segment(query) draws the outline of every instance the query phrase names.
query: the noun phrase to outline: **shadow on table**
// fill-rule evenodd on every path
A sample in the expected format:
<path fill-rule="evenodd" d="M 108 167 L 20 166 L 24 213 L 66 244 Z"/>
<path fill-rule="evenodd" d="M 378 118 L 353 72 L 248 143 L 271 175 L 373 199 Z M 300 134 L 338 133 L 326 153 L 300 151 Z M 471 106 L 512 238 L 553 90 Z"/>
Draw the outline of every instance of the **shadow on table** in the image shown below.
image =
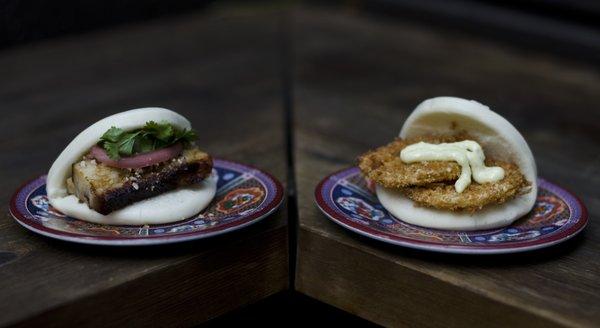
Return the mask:
<path fill-rule="evenodd" d="M 41 236 L 29 231 L 25 232 L 34 235 L 42 240 L 48 247 L 60 252 L 65 252 L 76 253 L 83 256 L 95 256 L 116 258 L 123 260 L 125 259 L 148 260 L 197 254 L 207 251 L 214 250 L 220 248 L 229 248 L 242 241 L 253 238 L 260 238 L 263 234 L 268 234 L 277 229 L 283 225 L 281 216 L 285 214 L 285 206 L 281 206 L 276 212 L 256 223 L 250 226 L 234 231 L 200 240 L 169 244 L 157 245 L 131 246 L 111 246 L 79 244 L 63 241 Z"/>
<path fill-rule="evenodd" d="M 586 229 L 576 236 L 564 242 L 546 248 L 518 253 L 500 254 L 486 254 L 482 255 L 468 254 L 457 254 L 441 253 L 412 249 L 400 246 L 388 244 L 348 231 L 344 231 L 349 236 L 362 243 L 368 244 L 371 247 L 401 256 L 436 262 L 442 264 L 447 264 L 458 265 L 467 267 L 471 266 L 482 267 L 510 267 L 521 266 L 527 264 L 539 264 L 555 260 L 564 256 L 568 256 L 578 249 L 586 241 Z M 344 229 L 330 222 L 337 229 Z"/>
<path fill-rule="evenodd" d="M 346 326 L 353 327 L 378 327 L 377 325 L 332 306 L 321 302 L 297 292 L 291 291 L 287 291 L 272 296 L 259 302 L 229 313 L 221 317 L 212 320 L 201 326 L 204 327 L 215 327 L 248 326 L 261 325 L 283 327 L 306 327 L 310 325 L 342 327 Z"/>

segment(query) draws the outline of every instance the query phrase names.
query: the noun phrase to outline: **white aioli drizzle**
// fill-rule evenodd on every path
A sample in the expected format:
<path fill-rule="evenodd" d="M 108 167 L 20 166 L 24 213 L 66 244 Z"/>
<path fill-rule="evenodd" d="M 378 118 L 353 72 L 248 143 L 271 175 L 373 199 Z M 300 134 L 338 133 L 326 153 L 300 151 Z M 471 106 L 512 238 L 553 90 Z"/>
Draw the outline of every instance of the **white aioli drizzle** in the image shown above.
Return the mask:
<path fill-rule="evenodd" d="M 486 167 L 484 163 L 485 156 L 481 147 L 476 141 L 469 140 L 450 143 L 433 144 L 421 142 L 407 146 L 401 151 L 400 156 L 401 160 L 406 163 L 411 163 L 425 161 L 456 161 L 461 167 L 461 173 L 455 184 L 455 189 L 458 193 L 462 193 L 471 183 L 471 175 L 477 183 L 495 182 L 502 180 L 505 174 L 503 168 L 499 167 Z"/>

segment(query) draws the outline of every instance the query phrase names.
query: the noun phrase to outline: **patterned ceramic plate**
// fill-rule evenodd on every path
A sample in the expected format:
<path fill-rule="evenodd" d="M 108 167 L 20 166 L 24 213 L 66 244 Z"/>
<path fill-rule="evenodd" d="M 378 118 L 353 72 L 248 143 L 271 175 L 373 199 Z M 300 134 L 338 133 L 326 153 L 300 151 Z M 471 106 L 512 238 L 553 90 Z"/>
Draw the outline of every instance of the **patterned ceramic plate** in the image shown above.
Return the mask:
<path fill-rule="evenodd" d="M 16 192 L 11 200 L 10 207 L 11 214 L 19 224 L 32 231 L 52 238 L 81 243 L 103 245 L 147 245 L 173 243 L 204 238 L 236 230 L 256 222 L 274 212 L 283 200 L 283 189 L 280 183 L 269 174 L 249 166 L 223 160 L 214 160 L 214 166 L 219 176 L 216 195 L 211 204 L 202 212 L 195 217 L 169 224 L 144 226 L 111 226 L 91 223 L 66 216 L 51 207 L 47 200 L 45 184 L 46 176 L 42 176 L 25 184 Z"/>
<path fill-rule="evenodd" d="M 451 231 L 430 229 L 408 224 L 389 214 L 379 202 L 375 194 L 367 185 L 358 168 L 354 167 L 333 174 L 322 180 L 315 190 L 316 201 L 320 209 L 337 224 L 365 236 L 396 245 L 425 250 L 450 253 L 475 254 L 510 253 L 539 249 L 562 242 L 581 232 L 587 223 L 587 210 L 579 199 L 567 191 L 543 179 L 539 179 L 539 193 L 534 209 L 527 215 L 507 227 L 497 229 L 477 231 Z"/>

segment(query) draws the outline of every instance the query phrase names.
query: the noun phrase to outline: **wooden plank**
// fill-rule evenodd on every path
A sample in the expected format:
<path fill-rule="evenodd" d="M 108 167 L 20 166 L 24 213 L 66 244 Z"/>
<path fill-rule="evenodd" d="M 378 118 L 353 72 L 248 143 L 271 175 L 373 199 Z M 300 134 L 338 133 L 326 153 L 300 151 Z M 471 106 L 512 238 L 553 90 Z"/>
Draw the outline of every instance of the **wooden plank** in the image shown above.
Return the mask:
<path fill-rule="evenodd" d="M 299 224 L 296 287 L 300 292 L 386 326 L 435 326 L 454 327 L 474 325 L 497 326 L 596 326 L 600 320 L 600 229 L 593 220 L 600 215 L 600 165 L 600 112 L 594 109 L 600 98 L 600 71 L 598 67 L 575 63 L 546 54 L 527 51 L 455 33 L 406 22 L 386 20 L 380 17 L 306 8 L 294 12 L 294 86 L 296 182 L 298 187 Z M 480 100 L 514 123 L 528 140 L 536 158 L 540 175 L 575 191 L 588 206 L 592 222 L 582 235 L 557 247 L 531 253 L 499 256 L 459 256 L 432 254 L 383 244 L 354 234 L 327 220 L 314 204 L 313 191 L 320 179 L 333 171 L 353 165 L 358 154 L 394 139 L 410 111 L 422 100 L 438 95 L 451 95 Z"/>
<path fill-rule="evenodd" d="M 286 213 L 285 206 L 275 214 L 256 225 L 235 233 L 202 241 L 163 247 L 121 248 L 91 247 L 58 242 L 29 233 L 14 222 L 8 214 L 8 199 L 16 188 L 27 179 L 46 172 L 56 156 L 75 135 L 89 124 L 112 113 L 136 107 L 159 106 L 174 109 L 189 118 L 199 133 L 199 144 L 214 156 L 247 163 L 265 169 L 285 183 L 286 170 L 279 58 L 279 13 L 275 11 L 247 11 L 238 14 L 220 10 L 171 19 L 33 44 L 0 53 L 0 107 L 4 110 L 0 126 L 4 136 L 0 141 L 0 198 L 5 200 L 0 204 L 0 325 L 18 324 L 24 326 L 78 324 L 103 326 L 192 325 L 288 288 L 288 258 Z"/>
<path fill-rule="evenodd" d="M 596 63 L 600 57 L 600 33 L 594 23 L 599 18 L 594 15 L 594 4 L 588 4 L 588 8 L 576 10 L 577 4 L 571 2 L 567 5 L 555 2 L 554 7 L 549 3 L 528 4 L 524 2 L 510 4 L 490 3 L 468 0 L 456 0 L 452 1 L 434 0 L 413 1 L 409 0 L 383 0 L 367 1 L 363 0 L 361 6 L 381 13 L 397 15 L 404 18 L 415 19 L 427 24 L 435 24 L 442 28 L 459 29 L 471 33 L 477 33 L 481 36 L 505 41 L 513 46 L 519 45 L 528 49 L 535 48 L 541 51 L 548 51 L 580 60 L 586 60 L 592 63 Z"/>

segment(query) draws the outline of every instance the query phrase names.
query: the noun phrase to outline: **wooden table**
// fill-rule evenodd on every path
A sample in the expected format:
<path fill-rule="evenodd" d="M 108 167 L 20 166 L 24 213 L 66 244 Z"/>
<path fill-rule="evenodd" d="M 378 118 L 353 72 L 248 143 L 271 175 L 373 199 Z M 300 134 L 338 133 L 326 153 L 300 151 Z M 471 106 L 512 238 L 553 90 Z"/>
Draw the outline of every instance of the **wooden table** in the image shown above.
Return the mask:
<path fill-rule="evenodd" d="M 595 326 L 600 322 L 600 230 L 594 222 L 600 210 L 600 136 L 600 112 L 595 109 L 600 100 L 600 69 L 485 40 L 402 21 L 298 6 L 285 13 L 268 10 L 215 10 L 28 45 L 0 53 L 0 132 L 0 196 L 3 200 L 0 223 L 0 326 L 80 324 L 102 326 L 196 324 L 289 288 L 288 278 L 297 279 L 293 289 L 379 324 L 394 326 Z M 385 245 L 354 234 L 328 221 L 314 205 L 313 190 L 320 179 L 333 171 L 352 165 L 358 154 L 393 139 L 408 114 L 421 100 L 440 95 L 453 95 L 480 100 L 508 118 L 524 133 L 537 159 L 540 175 L 576 191 L 589 208 L 591 224 L 582 235 L 560 246 L 526 254 L 485 257 L 438 255 Z M 50 240 L 21 229 L 9 216 L 7 207 L 10 194 L 25 180 L 43 173 L 70 139 L 89 124 L 111 113 L 141 106 L 161 106 L 177 110 L 189 118 L 200 133 L 200 144 L 213 155 L 255 165 L 272 173 L 285 184 L 293 167 L 296 182 L 289 180 L 291 201 L 289 238 L 297 244 L 288 250 L 288 208 L 284 207 L 273 216 L 242 231 L 201 241 L 163 247 L 117 248 L 83 246 Z M 294 121 L 286 121 L 291 97 Z M 297 264 L 290 278 L 288 263 Z"/>
<path fill-rule="evenodd" d="M 207 240 L 163 247 L 119 248 L 85 246 L 55 241 L 35 235 L 20 227 L 8 214 L 8 199 L 16 188 L 26 180 L 46 172 L 57 155 L 77 133 L 95 121 L 112 113 L 138 107 L 159 106 L 175 109 L 190 119 L 199 133 L 199 144 L 213 155 L 254 165 L 272 173 L 285 184 L 287 174 L 279 59 L 279 14 L 275 12 L 233 12 L 228 14 L 218 11 L 197 14 L 58 39 L 20 47 L 0 54 L 0 106 L 2 110 L 0 155 L 0 274 L 0 325 L 39 326 L 92 324 L 98 326 L 192 325 L 288 288 L 287 213 L 285 207 L 256 225 L 238 232 Z"/>
<path fill-rule="evenodd" d="M 296 10 L 294 17 L 294 53 L 295 167 L 299 209 L 298 258 L 295 287 L 298 291 L 382 325 L 435 327 L 492 326 L 504 327 L 595 326 L 600 325 L 600 226 L 595 221 L 600 215 L 600 113 L 600 69 L 574 63 L 542 53 L 532 52 L 484 40 L 395 20 L 312 9 Z M 315 206 L 313 196 L 315 186 L 323 176 L 354 164 L 359 153 L 393 140 L 411 110 L 422 100 L 439 95 L 452 95 L 481 101 L 504 116 L 521 130 L 534 152 L 540 175 L 575 191 L 589 208 L 591 222 L 584 233 L 566 243 L 543 251 L 503 256 L 462 256 L 440 255 L 390 246 L 361 237 L 330 222 Z"/>

